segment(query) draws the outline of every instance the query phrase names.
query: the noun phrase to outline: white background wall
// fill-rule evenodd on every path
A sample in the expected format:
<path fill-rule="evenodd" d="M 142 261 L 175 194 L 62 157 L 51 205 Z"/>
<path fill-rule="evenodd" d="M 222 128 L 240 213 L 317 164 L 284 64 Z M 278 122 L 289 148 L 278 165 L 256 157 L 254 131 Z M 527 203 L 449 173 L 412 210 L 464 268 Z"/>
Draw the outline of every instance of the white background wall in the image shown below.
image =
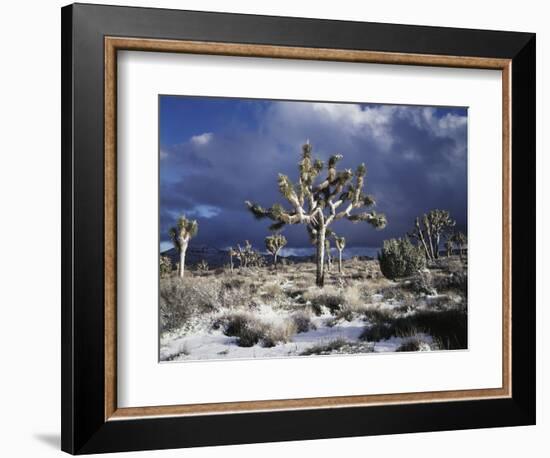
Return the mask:
<path fill-rule="evenodd" d="M 3 2 L 0 18 L 1 50 L 0 94 L 0 320 L 0 455 L 10 457 L 43 457 L 59 455 L 60 403 L 60 75 L 60 7 L 65 3 L 55 0 Z M 541 235 L 548 231 L 550 221 L 543 209 L 550 187 L 542 185 L 542 177 L 550 175 L 549 160 L 543 161 L 543 137 L 544 115 L 550 107 L 549 92 L 543 87 L 545 56 L 550 48 L 549 15 L 543 2 L 535 0 L 487 2 L 464 0 L 460 2 L 389 0 L 380 2 L 279 0 L 267 3 L 243 0 L 144 1 L 132 0 L 131 5 L 218 11 L 477 28 L 528 31 L 537 33 L 538 213 L 538 397 L 538 426 L 531 427 L 435 433 L 209 448 L 155 452 L 148 452 L 150 456 L 167 457 L 171 456 L 206 457 L 352 456 L 462 457 L 472 455 L 509 457 L 524 456 L 546 456 L 550 447 L 550 404 L 546 388 L 550 350 L 542 332 L 550 325 L 549 315 L 541 309 L 550 297 L 549 287 L 544 285 L 547 270 L 542 261 L 550 256 L 550 243 L 543 244 Z M 115 0 L 110 4 L 127 4 Z"/>

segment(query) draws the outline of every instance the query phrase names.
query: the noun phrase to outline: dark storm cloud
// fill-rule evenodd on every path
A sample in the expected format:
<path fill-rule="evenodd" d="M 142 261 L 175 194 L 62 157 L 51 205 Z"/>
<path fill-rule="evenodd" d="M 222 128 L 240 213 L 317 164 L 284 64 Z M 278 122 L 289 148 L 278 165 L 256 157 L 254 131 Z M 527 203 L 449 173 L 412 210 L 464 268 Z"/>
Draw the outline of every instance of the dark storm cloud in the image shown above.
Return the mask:
<path fill-rule="evenodd" d="M 184 143 L 164 148 L 161 163 L 160 216 L 161 240 L 167 241 L 167 230 L 181 212 L 198 220 L 200 229 L 194 243 L 223 248 L 248 239 L 257 247 L 262 247 L 269 221 L 256 221 L 245 208 L 244 200 L 253 200 L 267 207 L 276 202 L 284 203 L 277 189 L 277 173 L 283 173 L 296 180 L 301 144 L 308 138 L 313 145 L 314 155 L 326 160 L 332 153 L 344 154 L 340 167 L 354 169 L 363 161 L 368 169 L 365 192 L 377 198 L 376 211 L 386 213 L 389 222 L 386 229 L 377 232 L 367 224 L 352 224 L 346 221 L 336 222 L 333 227 L 339 233 L 346 236 L 349 247 L 380 246 L 384 239 L 402 236 L 411 229 L 415 217 L 434 208 L 449 209 L 462 230 L 466 229 L 467 201 L 467 138 L 466 111 L 435 108 L 379 105 L 322 104 L 291 102 L 262 103 L 262 110 L 253 110 L 253 118 L 242 120 L 247 129 L 211 131 L 205 123 L 203 132 Z M 308 237 L 302 226 L 284 228 L 291 248 L 309 247 Z"/>

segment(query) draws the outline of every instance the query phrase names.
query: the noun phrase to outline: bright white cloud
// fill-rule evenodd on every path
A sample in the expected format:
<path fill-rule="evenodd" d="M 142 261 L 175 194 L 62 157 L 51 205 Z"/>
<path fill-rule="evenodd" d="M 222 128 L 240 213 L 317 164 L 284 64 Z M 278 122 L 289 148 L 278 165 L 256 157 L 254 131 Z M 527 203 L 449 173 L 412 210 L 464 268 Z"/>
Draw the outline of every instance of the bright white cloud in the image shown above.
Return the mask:
<path fill-rule="evenodd" d="M 455 141 L 455 147 L 451 153 L 456 156 L 465 153 L 466 148 L 464 130 L 467 124 L 467 117 L 451 113 L 439 118 L 434 107 L 417 107 L 393 105 L 385 105 L 363 106 L 351 103 L 305 103 L 303 104 L 276 104 L 271 114 L 270 124 L 272 132 L 283 132 L 288 137 L 292 131 L 306 132 L 314 127 L 332 131 L 349 138 L 364 138 L 375 142 L 381 151 L 390 151 L 394 145 L 399 140 L 400 134 L 396 129 L 396 122 L 403 121 L 434 138 L 448 138 Z M 415 159 L 410 150 L 406 159 Z"/>
<path fill-rule="evenodd" d="M 332 122 L 341 126 L 343 130 L 353 135 L 362 136 L 366 134 L 370 135 L 373 139 L 377 140 L 384 149 L 391 147 L 393 140 L 391 133 L 392 121 L 398 107 L 388 105 L 380 106 L 370 106 L 362 108 L 359 104 L 338 104 L 316 103 L 312 105 L 313 111 L 327 118 Z"/>
<path fill-rule="evenodd" d="M 188 216 L 194 216 L 204 218 L 208 218 L 206 219 L 212 218 L 220 214 L 221 209 L 217 207 L 209 205 L 197 205 L 190 210 L 186 212 Z"/>
<path fill-rule="evenodd" d="M 166 159 L 169 155 L 167 151 L 163 149 L 161 149 L 160 152 L 160 159 L 162 160 Z"/>
<path fill-rule="evenodd" d="M 202 146 L 206 145 L 211 141 L 213 137 L 213 133 L 209 132 L 206 132 L 199 135 L 193 136 L 191 137 L 190 141 L 193 145 L 198 146 Z"/>

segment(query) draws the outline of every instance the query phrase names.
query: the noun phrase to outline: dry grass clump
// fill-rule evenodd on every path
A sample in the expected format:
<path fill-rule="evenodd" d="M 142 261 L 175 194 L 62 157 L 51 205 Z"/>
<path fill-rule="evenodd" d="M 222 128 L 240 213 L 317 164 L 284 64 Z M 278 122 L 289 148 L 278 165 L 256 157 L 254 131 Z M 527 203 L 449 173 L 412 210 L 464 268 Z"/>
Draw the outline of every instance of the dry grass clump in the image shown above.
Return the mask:
<path fill-rule="evenodd" d="M 245 280 L 241 278 L 235 277 L 230 277 L 228 278 L 224 278 L 222 281 L 222 285 L 226 290 L 238 289 L 242 288 L 245 284 Z"/>
<path fill-rule="evenodd" d="M 438 293 L 434 287 L 434 281 L 433 276 L 430 271 L 420 271 L 412 277 L 408 286 L 413 293 L 420 295 L 434 295 Z"/>
<path fill-rule="evenodd" d="M 338 338 L 327 343 L 323 343 L 315 345 L 307 349 L 299 354 L 303 356 L 318 355 L 325 355 L 330 354 L 348 344 L 347 340 L 342 338 Z"/>
<path fill-rule="evenodd" d="M 432 349 L 432 345 L 417 337 L 414 337 L 402 343 L 396 350 L 396 352 L 411 352 L 426 351 L 430 351 L 437 348 Z"/>
<path fill-rule="evenodd" d="M 196 315 L 213 311 L 218 309 L 219 305 L 218 297 L 219 289 L 219 283 L 211 279 L 193 278 L 187 278 L 181 279 L 177 277 L 167 277 L 160 280 L 160 323 L 162 332 L 171 331 L 182 327 L 188 323 L 190 318 Z"/>
<path fill-rule="evenodd" d="M 272 347 L 280 343 L 288 343 L 297 332 L 297 326 L 293 320 L 284 320 L 284 322 L 265 324 L 264 333 L 260 340 L 263 347 Z"/>
<path fill-rule="evenodd" d="M 237 344 L 243 347 L 250 347 L 259 343 L 265 347 L 271 347 L 281 343 L 285 343 L 291 340 L 292 336 L 296 334 L 297 328 L 293 320 L 286 320 L 279 322 L 265 322 L 254 316 L 248 312 L 234 312 L 223 315 L 213 322 L 213 329 L 222 328 L 224 335 L 238 337 Z"/>
<path fill-rule="evenodd" d="M 337 338 L 337 339 L 324 343 L 317 344 L 307 349 L 300 353 L 301 356 L 321 355 L 340 354 L 347 354 L 370 353 L 374 351 L 374 345 L 362 342 L 354 342 L 341 338 Z"/>
<path fill-rule="evenodd" d="M 456 292 L 467 299 L 468 292 L 467 283 L 468 283 L 467 274 L 466 270 L 459 271 L 453 272 L 447 275 L 438 276 L 434 282 L 437 289 L 443 291 L 452 291 Z"/>
<path fill-rule="evenodd" d="M 317 315 L 323 314 L 323 309 L 326 308 L 332 313 L 336 313 L 344 308 L 352 309 L 363 304 L 364 302 L 359 288 L 354 285 L 344 288 L 337 288 L 333 286 L 326 286 L 323 288 L 314 287 L 304 292 L 303 297 L 311 306 Z"/>
<path fill-rule="evenodd" d="M 175 351 L 171 352 L 172 353 L 161 354 L 161 360 L 164 361 L 173 361 L 183 356 L 185 356 L 189 355 L 189 351 L 185 343 L 180 343 Z"/>
<path fill-rule="evenodd" d="M 316 328 L 315 322 L 313 323 L 310 309 L 305 309 L 296 312 L 291 315 L 291 318 L 296 326 L 296 330 L 298 333 L 307 332 L 310 330 L 315 330 Z"/>
<path fill-rule="evenodd" d="M 368 322 L 373 323 L 384 323 L 392 321 L 396 318 L 396 311 L 392 309 L 374 306 L 370 306 L 372 307 L 365 308 L 362 312 L 363 319 Z"/>
<path fill-rule="evenodd" d="M 467 317 L 466 308 L 461 307 L 452 309 L 438 311 L 434 310 L 422 310 L 408 316 L 398 316 L 392 319 L 381 316 L 377 319 L 373 316 L 372 324 L 368 325 L 360 336 L 360 340 L 373 341 L 378 341 L 388 339 L 394 336 L 401 337 L 414 335 L 423 333 L 431 336 L 439 348 L 448 350 L 461 349 L 467 348 Z"/>
<path fill-rule="evenodd" d="M 265 284 L 261 287 L 260 294 L 262 299 L 265 300 L 274 301 L 281 298 L 284 294 L 283 290 L 279 282 L 273 281 Z"/>

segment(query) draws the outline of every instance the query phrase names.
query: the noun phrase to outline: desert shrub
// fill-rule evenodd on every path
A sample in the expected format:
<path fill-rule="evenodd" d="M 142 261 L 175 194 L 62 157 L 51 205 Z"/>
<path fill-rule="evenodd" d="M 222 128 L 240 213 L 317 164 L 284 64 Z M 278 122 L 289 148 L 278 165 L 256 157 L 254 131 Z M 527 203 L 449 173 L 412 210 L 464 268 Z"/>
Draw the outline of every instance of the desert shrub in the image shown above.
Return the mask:
<path fill-rule="evenodd" d="M 383 296 L 384 300 L 397 301 L 403 301 L 406 297 L 405 293 L 401 286 L 390 286 L 377 290 L 377 293 Z"/>
<path fill-rule="evenodd" d="M 169 257 L 165 256 L 160 256 L 160 275 L 161 277 L 165 277 L 169 275 L 172 271 L 172 263 Z"/>
<path fill-rule="evenodd" d="M 358 316 L 361 317 L 370 310 L 371 306 L 359 301 L 355 301 L 347 301 L 340 309 L 335 311 L 334 314 L 333 320 L 327 320 L 327 325 L 332 326 L 339 322 L 344 321 L 351 321 Z M 355 297 L 354 293 L 351 297 Z"/>
<path fill-rule="evenodd" d="M 233 277 L 222 281 L 222 287 L 228 289 L 228 290 L 241 288 L 245 284 L 245 280 L 238 278 Z"/>
<path fill-rule="evenodd" d="M 436 260 L 434 265 L 439 269 L 447 273 L 459 272 L 464 270 L 464 266 L 461 260 L 455 256 L 450 257 L 442 257 Z"/>
<path fill-rule="evenodd" d="M 180 343 L 175 351 L 173 349 L 173 351 L 169 353 L 161 354 L 161 360 L 164 361 L 173 361 L 179 358 L 179 357 L 189 355 L 189 351 L 185 343 Z"/>
<path fill-rule="evenodd" d="M 337 313 L 337 319 L 340 320 L 348 321 L 352 321 L 354 317 L 354 311 L 350 308 L 344 308 Z"/>
<path fill-rule="evenodd" d="M 383 323 L 391 321 L 395 318 L 395 314 L 394 310 L 386 308 L 380 308 L 370 307 L 363 310 L 362 315 L 363 313 L 363 319 L 372 323 Z"/>
<path fill-rule="evenodd" d="M 407 238 L 401 239 L 392 239 L 384 241 L 383 247 L 381 251 L 378 255 L 379 262 L 382 273 L 386 278 L 394 279 L 412 275 L 424 267 L 426 262 L 425 257 L 421 249 L 412 244 Z"/>
<path fill-rule="evenodd" d="M 284 294 L 295 303 L 303 304 L 307 303 L 303 296 L 305 291 L 306 290 L 300 289 L 286 289 L 285 291 L 284 289 Z"/>
<path fill-rule="evenodd" d="M 357 354 L 358 353 L 369 353 L 374 351 L 374 345 L 371 343 L 346 341 L 344 338 L 339 338 L 332 341 L 315 345 L 301 352 L 300 355 L 308 356 L 313 355 L 329 355 L 335 353 Z"/>
<path fill-rule="evenodd" d="M 453 272 L 446 276 L 439 277 L 436 282 L 437 288 L 443 291 L 453 290 L 456 291 L 465 297 L 467 297 L 468 287 L 467 271 L 457 271 Z"/>
<path fill-rule="evenodd" d="M 408 336 L 417 334 L 421 332 L 431 336 L 437 344 L 439 348 L 450 350 L 467 348 L 467 317 L 465 309 L 460 308 L 440 311 L 420 311 L 412 315 L 405 317 L 398 317 L 392 320 L 386 320 L 377 322 L 373 325 L 367 326 L 360 337 L 361 340 L 376 341 L 387 339 L 393 336 Z"/>
<path fill-rule="evenodd" d="M 212 311 L 218 309 L 218 288 L 219 284 L 215 281 L 197 278 L 192 278 L 182 279 L 174 277 L 160 279 L 160 312 L 161 332 L 172 331 L 183 327 L 189 324 L 189 320 L 192 316 Z"/>
<path fill-rule="evenodd" d="M 219 294 L 219 303 L 221 308 L 233 309 L 238 308 L 254 308 L 257 304 L 254 294 L 250 292 L 250 288 L 242 287 L 240 288 L 221 288 Z"/>
<path fill-rule="evenodd" d="M 349 309 L 354 310 L 363 305 L 365 301 L 364 301 L 362 293 L 360 286 L 356 284 L 351 285 L 347 286 L 343 289 L 344 303 L 344 307 Z"/>
<path fill-rule="evenodd" d="M 280 343 L 285 343 L 290 341 L 297 331 L 297 326 L 293 320 L 287 320 L 277 323 L 265 323 L 263 329 L 263 334 L 261 337 L 261 345 L 264 347 L 272 347 Z"/>
<path fill-rule="evenodd" d="M 400 345 L 396 350 L 396 352 L 411 352 L 424 351 L 428 351 L 432 350 L 431 345 L 428 343 L 418 338 L 411 338 Z"/>
<path fill-rule="evenodd" d="M 213 328 L 222 328 L 223 333 L 228 336 L 238 337 L 237 344 L 243 347 L 250 347 L 259 343 L 265 347 L 272 347 L 279 343 L 284 343 L 289 341 L 296 332 L 296 326 L 292 320 L 287 320 L 280 322 L 268 323 L 261 320 L 249 313 L 240 312 L 223 315 L 213 322 Z"/>
<path fill-rule="evenodd" d="M 441 349 L 451 350 L 456 349 L 463 349 L 467 348 L 467 318 L 466 309 L 455 309 L 440 311 L 423 311 L 416 314 L 414 318 L 418 328 L 423 332 L 430 335 Z"/>
<path fill-rule="evenodd" d="M 436 293 L 432 276 L 429 271 L 419 271 L 411 280 L 409 286 L 412 291 L 417 294 L 435 295 Z"/>
<path fill-rule="evenodd" d="M 304 310 L 294 312 L 291 317 L 296 327 L 296 331 L 299 333 L 317 329 L 311 318 L 311 314 Z"/>
<path fill-rule="evenodd" d="M 310 305 L 316 314 L 318 315 L 322 314 L 324 306 L 331 311 L 339 309 L 341 305 L 345 302 L 343 292 L 329 287 L 324 288 L 317 288 L 306 290 L 303 296 Z"/>
<path fill-rule="evenodd" d="M 283 294 L 283 290 L 281 286 L 278 282 L 269 282 L 262 286 L 261 291 L 261 298 L 268 300 L 274 300 L 281 297 Z"/>
<path fill-rule="evenodd" d="M 347 340 L 340 338 L 334 340 L 327 343 L 318 344 L 311 347 L 307 349 L 299 354 L 303 356 L 318 355 L 329 354 L 335 351 L 340 349 L 349 343 Z"/>
<path fill-rule="evenodd" d="M 338 289 L 326 286 L 327 287 L 311 289 L 305 292 L 303 296 L 306 301 L 309 301 L 316 314 L 321 314 L 324 306 L 329 309 L 331 313 L 336 313 L 345 307 L 352 308 L 362 305 L 364 301 L 361 290 L 358 286 L 348 286 Z"/>
<path fill-rule="evenodd" d="M 225 315 L 213 324 L 215 328 L 220 324 L 223 329 L 223 333 L 228 336 L 233 336 L 238 338 L 238 345 L 244 347 L 249 347 L 258 343 L 262 335 L 263 329 L 263 323 L 249 314 L 242 312 Z"/>
<path fill-rule="evenodd" d="M 377 322 L 365 328 L 359 338 L 361 340 L 372 342 L 377 342 L 381 340 L 385 340 L 395 335 L 395 329 L 389 324 L 382 322 Z"/>

